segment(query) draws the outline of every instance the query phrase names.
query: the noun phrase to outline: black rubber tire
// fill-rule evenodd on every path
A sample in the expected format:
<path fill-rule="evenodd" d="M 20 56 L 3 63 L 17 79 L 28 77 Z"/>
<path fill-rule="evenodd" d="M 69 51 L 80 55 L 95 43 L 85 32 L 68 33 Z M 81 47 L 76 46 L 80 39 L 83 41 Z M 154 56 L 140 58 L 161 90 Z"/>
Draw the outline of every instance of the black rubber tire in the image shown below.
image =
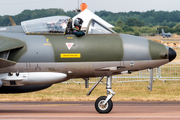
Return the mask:
<path fill-rule="evenodd" d="M 107 108 L 103 109 L 102 110 L 99 106 L 100 102 L 104 101 L 107 97 L 106 96 L 102 96 L 98 98 L 95 102 L 95 107 L 96 111 L 102 114 L 104 114 L 108 113 L 112 110 L 113 106 L 113 103 L 111 99 L 107 102 Z"/>

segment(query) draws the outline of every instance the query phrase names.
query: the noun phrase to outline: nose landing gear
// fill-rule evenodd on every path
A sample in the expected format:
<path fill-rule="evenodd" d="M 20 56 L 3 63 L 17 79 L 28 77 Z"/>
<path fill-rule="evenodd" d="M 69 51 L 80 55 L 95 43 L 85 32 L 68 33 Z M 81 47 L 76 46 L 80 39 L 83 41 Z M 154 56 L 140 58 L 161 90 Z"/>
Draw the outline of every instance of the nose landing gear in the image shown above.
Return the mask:
<path fill-rule="evenodd" d="M 107 76 L 106 84 L 107 94 L 107 98 L 106 96 L 102 96 L 97 99 L 95 103 L 95 109 L 98 111 L 96 112 L 103 113 L 108 113 L 112 110 L 113 106 L 113 103 L 111 99 L 115 94 L 111 88 L 112 82 L 112 76 Z M 103 77 L 99 79 L 99 80 L 92 88 L 88 93 L 87 95 L 90 95 L 91 93 L 94 89 L 101 81 L 103 78 Z"/>

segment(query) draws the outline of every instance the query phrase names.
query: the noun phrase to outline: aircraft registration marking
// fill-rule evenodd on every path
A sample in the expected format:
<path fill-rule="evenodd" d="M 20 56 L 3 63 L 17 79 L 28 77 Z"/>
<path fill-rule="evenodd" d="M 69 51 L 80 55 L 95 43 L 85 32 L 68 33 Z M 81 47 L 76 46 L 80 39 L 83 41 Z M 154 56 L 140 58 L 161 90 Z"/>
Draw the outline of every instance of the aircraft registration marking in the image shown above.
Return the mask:
<path fill-rule="evenodd" d="M 64 54 L 60 54 L 60 58 L 81 58 L 81 54 L 79 53 L 62 53 Z"/>

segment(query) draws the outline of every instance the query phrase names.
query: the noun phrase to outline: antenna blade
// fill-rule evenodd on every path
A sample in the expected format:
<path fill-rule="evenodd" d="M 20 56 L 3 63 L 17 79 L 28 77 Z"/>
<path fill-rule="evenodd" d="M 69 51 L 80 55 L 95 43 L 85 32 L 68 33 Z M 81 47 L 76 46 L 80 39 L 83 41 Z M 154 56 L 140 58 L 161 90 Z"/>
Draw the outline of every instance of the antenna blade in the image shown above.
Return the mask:
<path fill-rule="evenodd" d="M 12 18 L 13 17 L 9 17 L 10 23 L 11 21 L 12 26 L 16 26 L 16 24 Z"/>

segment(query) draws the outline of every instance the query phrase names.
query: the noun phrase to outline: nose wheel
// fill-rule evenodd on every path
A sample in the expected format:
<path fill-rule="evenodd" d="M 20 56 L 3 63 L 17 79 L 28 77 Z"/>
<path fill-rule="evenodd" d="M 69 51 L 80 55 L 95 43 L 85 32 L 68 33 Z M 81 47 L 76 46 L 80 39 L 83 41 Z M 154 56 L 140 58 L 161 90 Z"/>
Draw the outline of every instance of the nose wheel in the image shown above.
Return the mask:
<path fill-rule="evenodd" d="M 104 105 L 104 103 L 107 97 L 106 96 L 102 96 L 98 98 L 95 103 L 95 110 L 96 108 L 97 112 L 102 113 L 108 113 L 112 110 L 113 106 L 113 103 L 111 99 Z"/>

